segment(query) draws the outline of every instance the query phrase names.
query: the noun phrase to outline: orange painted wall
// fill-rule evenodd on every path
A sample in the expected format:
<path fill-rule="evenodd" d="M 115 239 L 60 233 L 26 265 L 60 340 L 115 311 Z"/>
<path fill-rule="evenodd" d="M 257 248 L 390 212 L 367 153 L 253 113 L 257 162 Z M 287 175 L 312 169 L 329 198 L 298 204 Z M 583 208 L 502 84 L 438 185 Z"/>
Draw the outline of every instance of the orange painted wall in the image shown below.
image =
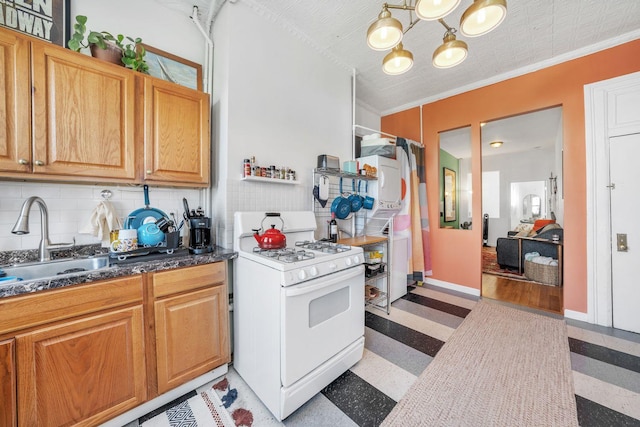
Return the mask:
<path fill-rule="evenodd" d="M 609 49 L 438 101 L 422 106 L 423 132 L 427 170 L 427 187 L 432 244 L 433 278 L 477 289 L 481 288 L 481 248 L 482 242 L 480 122 L 496 119 L 559 105 L 563 106 L 564 212 L 565 243 L 564 250 L 564 309 L 587 313 L 586 250 L 586 173 L 584 95 L 583 85 L 635 72 L 640 71 L 640 39 Z M 438 229 L 438 132 L 467 125 L 472 125 L 473 227 L 472 231 Z M 412 109 L 383 117 L 381 121 L 381 131 L 418 140 L 412 137 L 421 126 Z"/>

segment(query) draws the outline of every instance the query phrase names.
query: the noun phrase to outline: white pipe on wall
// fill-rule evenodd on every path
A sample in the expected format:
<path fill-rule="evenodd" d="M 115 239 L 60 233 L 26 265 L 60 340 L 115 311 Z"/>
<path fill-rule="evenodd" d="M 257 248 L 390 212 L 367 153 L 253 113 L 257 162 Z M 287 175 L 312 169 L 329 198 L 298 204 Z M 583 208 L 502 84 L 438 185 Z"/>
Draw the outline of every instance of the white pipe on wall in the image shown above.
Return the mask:
<path fill-rule="evenodd" d="M 203 62 L 205 80 L 204 91 L 207 93 L 211 94 L 213 77 L 212 76 L 212 69 L 211 58 L 213 58 L 213 42 L 209 36 L 202 27 L 197 17 L 198 15 L 198 7 L 194 5 L 193 10 L 191 18 L 194 23 L 203 36 L 205 40 L 206 44 L 205 51 L 205 59 Z"/>
<path fill-rule="evenodd" d="M 355 137 L 356 115 L 356 70 L 354 67 L 352 70 L 352 154 L 351 158 L 354 159 L 356 158 L 355 149 Z"/>
<path fill-rule="evenodd" d="M 205 41 L 205 48 L 203 66 L 203 73 L 204 77 L 203 88 L 204 92 L 212 94 L 213 84 L 213 66 L 212 62 L 214 45 L 212 40 L 202 27 L 198 18 L 198 7 L 194 5 L 191 18 L 197 28 L 201 33 Z M 200 193 L 201 205 L 209 208 L 212 206 L 213 188 L 211 187 L 204 189 Z M 213 158 L 211 150 L 209 154 L 211 163 Z M 213 165 L 210 165 L 210 171 L 213 171 Z M 210 121 L 210 127 L 213 123 L 213 120 Z M 213 218 L 213 212 L 209 215 Z M 213 146 L 211 148 L 213 151 Z"/>

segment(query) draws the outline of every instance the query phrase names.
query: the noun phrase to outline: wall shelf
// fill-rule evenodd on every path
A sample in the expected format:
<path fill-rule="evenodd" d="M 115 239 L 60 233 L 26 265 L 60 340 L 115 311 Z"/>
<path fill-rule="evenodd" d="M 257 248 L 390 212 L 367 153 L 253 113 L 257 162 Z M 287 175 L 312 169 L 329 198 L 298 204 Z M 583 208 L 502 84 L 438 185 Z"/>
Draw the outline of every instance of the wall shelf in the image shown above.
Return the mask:
<path fill-rule="evenodd" d="M 275 178 L 270 178 L 254 176 L 247 176 L 240 179 L 243 181 L 249 181 L 267 183 L 279 184 L 292 185 L 297 185 L 301 183 L 297 180 L 291 180 Z"/>
<path fill-rule="evenodd" d="M 365 285 L 371 285 L 378 289 L 379 295 L 365 302 L 366 306 L 375 308 L 385 311 L 388 315 L 390 311 L 390 296 L 391 262 L 393 227 L 393 217 L 384 219 L 382 226 L 371 234 L 367 234 L 366 225 L 367 209 L 360 209 L 359 211 L 350 213 L 345 219 L 339 220 L 351 223 L 351 237 L 339 239 L 337 242 L 345 245 L 362 247 L 364 251 L 375 250 L 384 253 L 381 263 L 384 267 L 384 272 L 380 272 L 365 278 Z M 323 175 L 333 178 L 329 185 L 329 196 L 324 208 L 320 205 L 317 199 L 313 198 L 313 208 L 317 221 L 324 224 L 324 219 L 330 217 L 332 201 L 342 193 L 339 184 L 335 182 L 337 176 L 341 180 L 345 178 L 349 179 L 351 184 L 357 187 L 355 182 L 361 180 L 376 180 L 376 177 L 371 177 L 345 172 L 316 168 L 313 172 L 313 184 L 318 185 L 319 177 Z M 361 230 L 357 232 L 357 221 L 362 223 Z M 350 189 L 350 185 L 346 185 L 347 193 Z M 389 234 L 385 234 L 385 229 L 389 230 Z"/>
<path fill-rule="evenodd" d="M 314 174 L 334 176 L 338 177 L 347 178 L 366 181 L 369 180 L 377 180 L 377 176 L 372 176 L 364 175 L 337 170 L 328 169 L 324 168 L 314 168 Z"/>

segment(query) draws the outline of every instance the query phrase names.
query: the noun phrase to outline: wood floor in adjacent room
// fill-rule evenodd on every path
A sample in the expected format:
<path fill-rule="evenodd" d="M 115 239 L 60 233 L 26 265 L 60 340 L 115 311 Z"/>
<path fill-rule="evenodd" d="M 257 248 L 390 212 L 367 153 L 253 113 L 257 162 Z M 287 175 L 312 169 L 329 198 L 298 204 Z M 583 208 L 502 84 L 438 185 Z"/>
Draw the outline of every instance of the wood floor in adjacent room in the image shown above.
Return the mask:
<path fill-rule="evenodd" d="M 515 280 L 490 274 L 482 273 L 482 297 L 508 302 L 528 307 L 560 314 L 562 314 L 563 304 L 563 288 L 556 286 L 549 286 L 527 281 Z"/>

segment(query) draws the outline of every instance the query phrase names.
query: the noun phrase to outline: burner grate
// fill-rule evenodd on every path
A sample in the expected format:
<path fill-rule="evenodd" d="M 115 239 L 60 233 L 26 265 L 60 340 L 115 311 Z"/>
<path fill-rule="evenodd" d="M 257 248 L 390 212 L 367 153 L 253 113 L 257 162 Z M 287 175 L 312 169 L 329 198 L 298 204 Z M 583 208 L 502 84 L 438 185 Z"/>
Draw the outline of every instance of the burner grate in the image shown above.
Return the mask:
<path fill-rule="evenodd" d="M 315 258 L 315 254 L 306 250 L 302 249 L 291 248 L 273 249 L 264 249 L 257 247 L 253 247 L 253 253 L 269 258 L 288 263 L 292 263 L 298 261 L 306 260 Z"/>
<path fill-rule="evenodd" d="M 335 243 L 324 241 L 300 241 L 295 243 L 295 247 L 300 247 L 306 249 L 318 251 L 332 254 L 344 252 L 351 250 L 351 247 L 347 245 Z"/>

